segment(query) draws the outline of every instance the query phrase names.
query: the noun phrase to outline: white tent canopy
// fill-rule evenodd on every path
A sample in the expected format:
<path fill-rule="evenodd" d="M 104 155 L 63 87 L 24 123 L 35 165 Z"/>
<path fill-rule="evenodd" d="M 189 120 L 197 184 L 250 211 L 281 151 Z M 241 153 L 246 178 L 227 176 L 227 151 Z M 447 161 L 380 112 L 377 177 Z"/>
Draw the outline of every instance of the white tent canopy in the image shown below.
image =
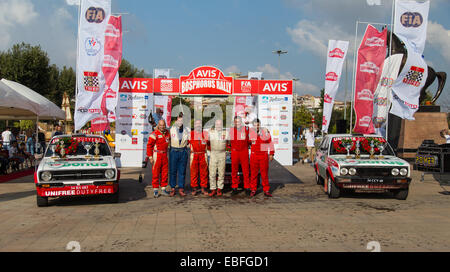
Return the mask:
<path fill-rule="evenodd" d="M 25 86 L 16 82 L 4 79 L 1 79 L 0 84 L 0 120 L 32 120 L 36 119 L 45 120 L 65 120 L 65 112 L 60 108 L 46 98 L 36 92 Z"/>

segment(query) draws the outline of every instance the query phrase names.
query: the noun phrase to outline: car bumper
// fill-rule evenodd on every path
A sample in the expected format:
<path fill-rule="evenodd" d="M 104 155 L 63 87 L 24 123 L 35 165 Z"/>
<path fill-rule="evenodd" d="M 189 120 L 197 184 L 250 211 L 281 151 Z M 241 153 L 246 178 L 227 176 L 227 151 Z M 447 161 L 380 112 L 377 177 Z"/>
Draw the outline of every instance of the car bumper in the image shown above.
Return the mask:
<path fill-rule="evenodd" d="M 372 178 L 350 177 L 336 177 L 335 182 L 338 187 L 345 189 L 358 189 L 362 190 L 367 189 L 367 190 L 380 189 L 404 189 L 408 188 L 412 178 L 404 177 L 378 177 Z"/>
<path fill-rule="evenodd" d="M 48 184 L 36 184 L 37 194 L 42 197 L 50 197 L 71 196 L 94 195 L 114 194 L 118 191 L 119 185 L 118 181 L 117 181 L 106 184 L 100 183 L 96 183 L 88 185 L 79 185 L 49 184 L 49 187 L 42 187 Z"/>

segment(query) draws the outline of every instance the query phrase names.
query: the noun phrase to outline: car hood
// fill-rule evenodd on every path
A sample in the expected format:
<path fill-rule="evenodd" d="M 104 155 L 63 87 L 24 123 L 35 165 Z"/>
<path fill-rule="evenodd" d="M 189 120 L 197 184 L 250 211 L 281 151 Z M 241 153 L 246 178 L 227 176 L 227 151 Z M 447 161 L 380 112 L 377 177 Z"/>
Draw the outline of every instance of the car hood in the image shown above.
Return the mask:
<path fill-rule="evenodd" d="M 44 158 L 39 165 L 38 171 L 47 171 L 64 170 L 97 169 L 103 169 L 116 168 L 114 159 L 110 156 L 104 156 L 99 160 L 87 160 L 83 157 L 64 159 L 66 160 L 54 160 L 50 158 Z"/>
<path fill-rule="evenodd" d="M 348 159 L 344 156 L 332 156 L 332 159 L 336 161 L 340 167 L 357 166 L 369 166 L 384 167 L 382 166 L 391 167 L 395 166 L 400 167 L 408 167 L 410 166 L 408 162 L 404 160 L 394 156 L 386 156 L 382 159 L 371 159 L 368 157 L 363 157 L 359 159 L 353 159 L 355 158 Z"/>

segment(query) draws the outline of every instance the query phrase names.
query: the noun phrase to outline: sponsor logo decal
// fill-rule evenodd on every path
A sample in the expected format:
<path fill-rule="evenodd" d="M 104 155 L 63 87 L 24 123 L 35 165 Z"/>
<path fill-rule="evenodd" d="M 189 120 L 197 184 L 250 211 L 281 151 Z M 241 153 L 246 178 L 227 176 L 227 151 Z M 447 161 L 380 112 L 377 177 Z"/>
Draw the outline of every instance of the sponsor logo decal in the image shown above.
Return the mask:
<path fill-rule="evenodd" d="M 384 45 L 384 40 L 378 37 L 371 37 L 366 40 L 365 45 L 371 47 L 376 46 L 383 47 Z"/>
<path fill-rule="evenodd" d="M 371 121 L 371 117 L 369 116 L 366 116 L 362 117 L 359 121 L 359 126 L 364 127 L 369 127 Z"/>
<path fill-rule="evenodd" d="M 407 74 L 403 80 L 403 83 L 408 84 L 413 86 L 418 87 L 420 86 L 422 79 L 423 81 L 424 68 L 413 66 L 412 66 Z"/>
<path fill-rule="evenodd" d="M 344 58 L 345 52 L 339 48 L 337 48 L 333 49 L 333 50 L 329 52 L 329 57 L 334 58 Z"/>
<path fill-rule="evenodd" d="M 338 80 L 338 76 L 337 74 L 333 72 L 330 72 L 326 74 L 326 81 L 336 81 Z"/>
<path fill-rule="evenodd" d="M 333 100 L 331 96 L 329 94 L 325 94 L 324 97 L 324 102 L 327 103 L 332 103 L 332 99 Z"/>
<path fill-rule="evenodd" d="M 359 92 L 358 91 L 357 98 L 358 100 L 369 101 L 371 101 L 371 103 L 374 99 L 374 97 L 371 91 L 367 89 L 364 89 Z"/>
<path fill-rule="evenodd" d="M 89 7 L 86 11 L 85 15 L 85 19 L 90 23 L 102 23 L 105 18 L 106 14 L 104 10 L 102 8 L 96 7 Z"/>
<path fill-rule="evenodd" d="M 101 49 L 102 47 L 102 45 L 100 41 L 94 37 L 90 37 L 85 40 L 85 50 L 88 56 L 96 56 Z"/>
<path fill-rule="evenodd" d="M 98 74 L 99 73 L 95 72 L 84 71 L 84 88 L 86 91 L 97 92 L 100 90 L 99 85 L 99 79 Z"/>
<path fill-rule="evenodd" d="M 360 65 L 360 71 L 363 72 L 378 74 L 380 69 L 377 65 L 372 62 L 366 62 Z"/>
<path fill-rule="evenodd" d="M 423 22 L 423 18 L 421 14 L 417 12 L 405 12 L 400 18 L 400 22 L 403 26 L 407 28 L 412 27 L 416 28 L 421 26 Z"/>
<path fill-rule="evenodd" d="M 51 162 L 47 164 L 49 167 L 55 168 L 72 167 L 106 167 L 110 165 L 107 163 L 66 163 L 51 163 Z"/>

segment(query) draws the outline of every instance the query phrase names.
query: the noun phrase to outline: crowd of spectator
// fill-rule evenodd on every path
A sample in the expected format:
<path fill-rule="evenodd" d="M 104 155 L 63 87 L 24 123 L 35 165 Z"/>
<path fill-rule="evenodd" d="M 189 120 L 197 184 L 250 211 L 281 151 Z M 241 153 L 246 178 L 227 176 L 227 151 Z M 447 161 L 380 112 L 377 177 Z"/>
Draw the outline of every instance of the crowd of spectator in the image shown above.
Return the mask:
<path fill-rule="evenodd" d="M 35 154 L 42 154 L 45 150 L 45 136 L 43 132 L 39 132 L 36 140 L 36 131 L 29 129 L 25 131 L 21 131 L 17 128 L 8 127 L 1 133 L 0 142 L 0 173 L 2 175 L 25 168 L 33 167 L 35 164 Z"/>

